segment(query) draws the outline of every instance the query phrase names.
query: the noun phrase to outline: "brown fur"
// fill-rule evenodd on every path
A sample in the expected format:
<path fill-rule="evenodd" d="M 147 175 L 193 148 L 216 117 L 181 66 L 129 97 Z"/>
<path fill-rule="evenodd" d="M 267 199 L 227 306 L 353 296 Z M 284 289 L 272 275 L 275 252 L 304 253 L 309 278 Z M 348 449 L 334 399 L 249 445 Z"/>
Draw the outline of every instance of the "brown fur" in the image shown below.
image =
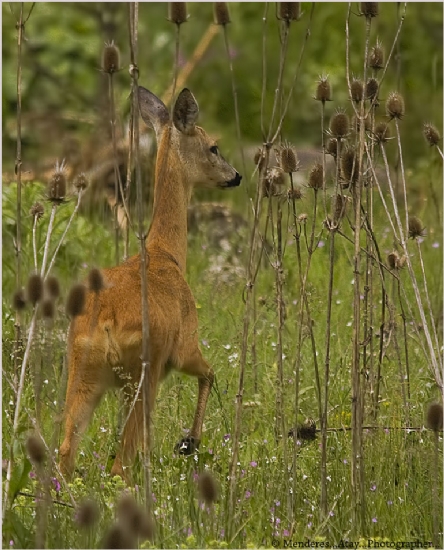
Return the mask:
<path fill-rule="evenodd" d="M 153 410 L 158 384 L 171 368 L 199 378 L 199 396 L 190 437 L 182 446 L 186 453 L 192 452 L 200 440 L 204 413 L 214 377 L 213 371 L 202 356 L 198 342 L 198 320 L 194 299 L 185 278 L 187 243 L 187 210 L 193 186 L 228 187 L 239 185 L 241 177 L 214 149 L 215 143 L 203 130 L 195 125 L 199 108 L 192 94 L 186 89 L 179 94 L 173 113 L 173 125 L 163 102 L 142 87 L 139 91 L 140 109 L 145 122 L 156 130 L 158 145 L 154 194 L 154 214 L 146 244 L 148 260 L 147 278 L 149 310 L 149 408 Z M 60 449 L 60 466 L 63 473 L 70 476 L 74 468 L 76 452 L 81 435 L 85 430 L 96 407 L 106 390 L 111 387 L 124 387 L 127 405 L 132 402 L 141 372 L 142 332 L 140 258 L 138 254 L 121 265 L 102 271 L 104 287 L 99 293 L 88 293 L 83 314 L 72 320 L 68 342 L 69 372 L 65 410 L 65 437 Z M 141 399 L 136 402 L 123 430 L 121 448 L 112 467 L 112 474 L 129 478 L 126 468 L 132 464 L 142 435 L 143 419 Z"/>

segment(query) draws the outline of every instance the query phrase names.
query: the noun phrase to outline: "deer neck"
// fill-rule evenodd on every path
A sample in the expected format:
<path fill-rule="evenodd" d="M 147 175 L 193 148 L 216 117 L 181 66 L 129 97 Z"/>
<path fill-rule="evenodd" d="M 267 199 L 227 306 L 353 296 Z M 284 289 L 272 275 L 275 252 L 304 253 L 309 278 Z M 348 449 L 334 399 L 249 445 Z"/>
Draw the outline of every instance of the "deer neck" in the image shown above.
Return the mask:
<path fill-rule="evenodd" d="M 154 190 L 153 217 L 147 241 L 147 249 L 154 247 L 159 248 L 168 254 L 178 265 L 184 273 L 186 268 L 187 244 L 187 211 L 190 200 L 192 188 L 184 175 L 184 166 L 172 141 L 175 137 L 171 135 L 171 127 L 163 133 L 158 149 Z"/>

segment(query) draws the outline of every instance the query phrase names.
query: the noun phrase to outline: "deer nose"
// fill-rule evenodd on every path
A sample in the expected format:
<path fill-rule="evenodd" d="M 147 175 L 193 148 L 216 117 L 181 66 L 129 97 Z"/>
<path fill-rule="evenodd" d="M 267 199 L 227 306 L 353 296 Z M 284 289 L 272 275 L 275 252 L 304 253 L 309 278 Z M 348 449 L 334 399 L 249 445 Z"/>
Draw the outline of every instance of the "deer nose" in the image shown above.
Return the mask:
<path fill-rule="evenodd" d="M 231 180 L 227 182 L 226 181 L 226 186 L 229 187 L 239 186 L 239 185 L 241 181 L 242 177 L 237 171 L 235 177 Z"/>

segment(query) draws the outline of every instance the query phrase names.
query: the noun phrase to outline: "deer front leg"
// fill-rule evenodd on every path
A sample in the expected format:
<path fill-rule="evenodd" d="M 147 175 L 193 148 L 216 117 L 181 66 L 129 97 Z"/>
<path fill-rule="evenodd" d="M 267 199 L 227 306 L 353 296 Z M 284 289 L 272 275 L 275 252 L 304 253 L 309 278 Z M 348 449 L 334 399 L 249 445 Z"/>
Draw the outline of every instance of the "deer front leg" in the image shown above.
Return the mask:
<path fill-rule="evenodd" d="M 214 379 L 214 373 L 210 366 L 202 357 L 200 350 L 197 351 L 195 359 L 184 365 L 182 371 L 190 375 L 198 377 L 199 391 L 198 396 L 198 400 L 193 423 L 189 436 L 180 440 L 174 450 L 180 454 L 189 455 L 194 453 L 197 449 L 200 443 L 203 421 L 207 403 Z"/>

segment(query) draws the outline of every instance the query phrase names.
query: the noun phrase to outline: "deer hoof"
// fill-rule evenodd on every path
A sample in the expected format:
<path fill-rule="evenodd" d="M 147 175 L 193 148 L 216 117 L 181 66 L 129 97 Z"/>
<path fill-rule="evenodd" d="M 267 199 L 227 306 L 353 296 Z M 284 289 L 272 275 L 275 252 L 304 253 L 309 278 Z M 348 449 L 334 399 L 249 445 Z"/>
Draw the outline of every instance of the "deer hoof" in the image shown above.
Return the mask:
<path fill-rule="evenodd" d="M 189 455 L 194 454 L 197 450 L 199 446 L 200 440 L 196 439 L 193 437 L 188 437 L 180 440 L 180 442 L 176 444 L 175 448 L 175 452 L 182 455 Z"/>

